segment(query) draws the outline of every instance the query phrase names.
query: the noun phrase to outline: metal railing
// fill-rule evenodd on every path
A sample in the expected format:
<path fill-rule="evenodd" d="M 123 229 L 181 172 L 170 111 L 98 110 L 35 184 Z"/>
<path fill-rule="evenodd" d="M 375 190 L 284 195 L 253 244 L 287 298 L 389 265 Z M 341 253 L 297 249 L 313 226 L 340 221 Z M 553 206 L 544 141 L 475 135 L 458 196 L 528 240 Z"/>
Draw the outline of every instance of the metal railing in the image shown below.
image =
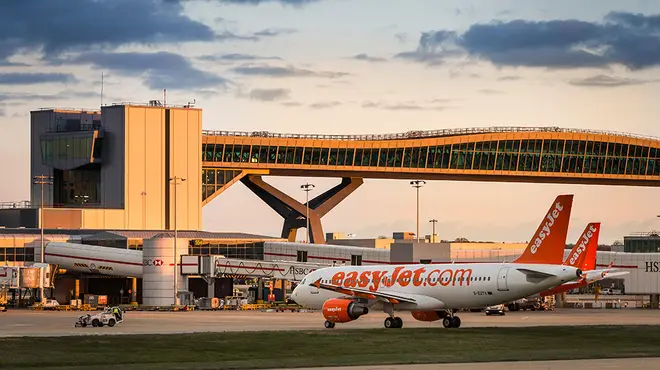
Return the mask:
<path fill-rule="evenodd" d="M 370 134 L 347 135 L 325 134 L 308 134 L 276 133 L 265 131 L 246 132 L 242 131 L 208 130 L 202 130 L 202 134 L 208 136 L 258 137 L 263 138 L 280 138 L 303 139 L 331 140 L 362 141 L 399 140 L 457 136 L 479 134 L 529 132 L 536 133 L 556 132 L 561 133 L 597 134 L 628 137 L 632 138 L 656 140 L 660 141 L 660 137 L 636 134 L 614 131 L 570 128 L 550 127 L 520 127 L 499 126 L 495 127 L 487 127 L 465 128 L 430 130 L 417 130 L 400 133 Z"/>
<path fill-rule="evenodd" d="M 23 201 L 17 201 L 13 202 L 9 201 L 0 202 L 0 209 L 18 209 L 33 208 L 30 201 L 25 200 Z"/>

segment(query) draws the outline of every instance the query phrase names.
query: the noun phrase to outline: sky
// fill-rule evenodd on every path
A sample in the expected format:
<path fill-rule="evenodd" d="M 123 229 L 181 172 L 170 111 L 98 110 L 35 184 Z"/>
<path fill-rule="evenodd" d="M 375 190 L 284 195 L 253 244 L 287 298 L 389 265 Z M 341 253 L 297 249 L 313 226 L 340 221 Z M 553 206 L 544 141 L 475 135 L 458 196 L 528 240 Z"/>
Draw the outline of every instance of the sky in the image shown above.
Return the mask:
<path fill-rule="evenodd" d="M 104 103 L 161 101 L 166 88 L 168 105 L 192 102 L 203 111 L 204 129 L 306 133 L 363 134 L 464 127 L 509 126 L 554 126 L 618 131 L 660 137 L 660 89 L 660 2 L 647 0 L 612 1 L 432 0 L 25 0 L 3 4 L 0 19 L 0 164 L 6 177 L 0 183 L 0 202 L 29 199 L 29 111 L 44 107 L 97 108 Z M 437 232 L 443 240 L 464 237 L 471 240 L 528 241 L 557 194 L 575 194 L 568 243 L 574 242 L 589 221 L 602 221 L 601 243 L 610 243 L 632 232 L 660 229 L 660 192 L 654 188 L 472 182 L 430 181 L 420 190 L 421 234 L 431 234 L 430 218 L 438 219 Z M 369 180 L 323 219 L 324 231 L 350 233 L 361 239 L 416 229 L 415 190 L 404 180 Z M 235 184 L 203 209 L 204 230 L 237 231 L 279 236 L 283 222 L 279 216 L 241 184 Z M 274 178 L 266 180 L 300 200 L 305 200 L 299 184 L 313 182 L 319 194 L 340 179 Z M 101 74 L 105 75 L 101 100 Z"/>

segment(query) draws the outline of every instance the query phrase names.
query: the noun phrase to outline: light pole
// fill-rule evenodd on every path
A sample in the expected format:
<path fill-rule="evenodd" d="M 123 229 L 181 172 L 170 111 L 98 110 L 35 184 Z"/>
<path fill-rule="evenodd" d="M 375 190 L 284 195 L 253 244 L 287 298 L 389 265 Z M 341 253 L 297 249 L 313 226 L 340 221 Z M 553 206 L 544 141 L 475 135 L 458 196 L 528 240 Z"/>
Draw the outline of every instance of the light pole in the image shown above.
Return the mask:
<path fill-rule="evenodd" d="M 417 189 L 416 194 L 417 192 L 417 230 L 416 237 L 418 243 L 419 241 L 420 224 L 419 219 L 419 190 L 426 182 L 423 180 L 415 180 L 410 182 L 410 186 L 411 185 Z"/>
<path fill-rule="evenodd" d="M 436 223 L 439 221 L 436 219 L 430 219 L 432 220 L 428 221 L 432 223 L 432 229 L 431 242 L 435 243 L 435 229 Z"/>
<path fill-rule="evenodd" d="M 33 176 L 33 184 L 41 185 L 41 194 L 40 203 L 39 222 L 41 242 L 40 261 L 42 264 L 45 263 L 45 252 L 44 229 L 43 218 L 44 196 L 44 185 L 53 185 L 53 177 L 44 175 Z M 40 291 L 40 298 L 43 303 L 44 301 L 44 297 L 43 276 L 41 276 Z M 44 270 L 42 268 L 41 272 L 42 274 Z"/>
<path fill-rule="evenodd" d="M 306 184 L 301 185 L 301 187 L 306 193 L 306 226 L 305 243 L 308 243 L 308 237 L 310 233 L 309 230 L 309 193 L 315 186 L 316 185 L 310 183 L 306 183 Z"/>
<path fill-rule="evenodd" d="M 178 235 L 177 222 L 177 185 L 187 180 L 184 178 L 175 176 L 169 179 L 171 183 L 173 180 L 174 190 L 174 243 L 173 247 L 174 271 L 174 304 L 178 306 L 178 292 L 177 269 L 177 239 Z"/>

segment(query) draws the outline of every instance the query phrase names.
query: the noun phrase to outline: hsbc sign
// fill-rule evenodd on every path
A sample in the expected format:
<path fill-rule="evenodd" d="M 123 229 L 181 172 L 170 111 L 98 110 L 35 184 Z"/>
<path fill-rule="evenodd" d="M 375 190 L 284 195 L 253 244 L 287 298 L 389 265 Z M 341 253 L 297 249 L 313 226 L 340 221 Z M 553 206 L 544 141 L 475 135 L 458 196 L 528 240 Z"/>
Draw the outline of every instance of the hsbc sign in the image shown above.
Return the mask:
<path fill-rule="evenodd" d="M 152 266 L 159 267 L 163 265 L 163 261 L 160 259 L 144 259 L 143 261 L 143 265 L 146 266 Z"/>

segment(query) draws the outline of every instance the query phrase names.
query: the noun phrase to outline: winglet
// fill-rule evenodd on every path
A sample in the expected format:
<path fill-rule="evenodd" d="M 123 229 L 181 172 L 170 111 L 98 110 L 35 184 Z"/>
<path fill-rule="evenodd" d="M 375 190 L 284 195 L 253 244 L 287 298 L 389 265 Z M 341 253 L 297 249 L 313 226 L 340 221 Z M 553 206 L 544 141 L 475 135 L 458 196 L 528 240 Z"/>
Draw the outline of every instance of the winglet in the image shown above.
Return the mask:
<path fill-rule="evenodd" d="M 593 222 L 588 224 L 582 234 L 562 265 L 566 265 L 579 268 L 583 271 L 589 271 L 595 269 L 599 235 L 600 227 L 600 222 Z"/>
<path fill-rule="evenodd" d="M 573 200 L 573 194 L 560 195 L 556 198 L 543 219 L 522 255 L 515 260 L 514 263 L 541 264 L 554 264 L 558 265 L 562 264 Z"/>

